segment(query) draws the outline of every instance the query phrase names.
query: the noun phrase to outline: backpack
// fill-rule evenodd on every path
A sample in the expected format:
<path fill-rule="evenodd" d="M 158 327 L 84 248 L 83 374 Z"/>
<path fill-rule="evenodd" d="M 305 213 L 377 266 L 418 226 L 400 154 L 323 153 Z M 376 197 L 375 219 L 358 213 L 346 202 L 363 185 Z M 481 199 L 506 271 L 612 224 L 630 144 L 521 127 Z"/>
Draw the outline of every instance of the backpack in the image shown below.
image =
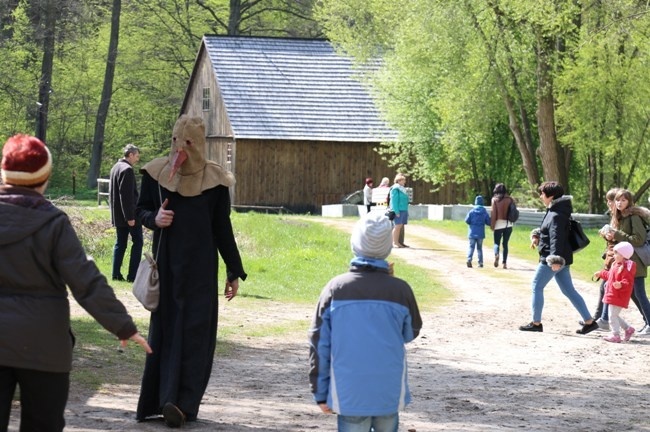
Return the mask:
<path fill-rule="evenodd" d="M 508 221 L 514 223 L 519 219 L 519 215 L 520 213 L 513 199 L 511 197 L 511 201 L 508 207 L 507 216 L 508 217 L 506 217 Z"/>

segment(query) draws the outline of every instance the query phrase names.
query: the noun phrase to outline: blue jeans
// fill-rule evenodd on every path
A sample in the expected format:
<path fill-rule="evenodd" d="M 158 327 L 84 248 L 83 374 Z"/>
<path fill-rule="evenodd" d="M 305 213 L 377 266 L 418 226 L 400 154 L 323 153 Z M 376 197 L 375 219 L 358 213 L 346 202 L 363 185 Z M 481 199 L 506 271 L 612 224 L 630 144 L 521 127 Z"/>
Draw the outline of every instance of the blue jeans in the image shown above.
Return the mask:
<path fill-rule="evenodd" d="M 469 247 L 467 255 L 467 261 L 472 261 L 473 255 L 476 247 L 477 252 L 478 262 L 481 266 L 483 263 L 483 252 L 482 247 L 483 239 L 477 238 L 469 238 Z"/>
<path fill-rule="evenodd" d="M 124 227 L 116 227 L 117 237 L 113 252 L 113 262 L 112 277 L 115 279 L 122 279 L 121 270 L 122 265 L 127 246 L 128 238 L 130 234 L 132 242 L 127 280 L 134 281 L 139 264 L 142 258 L 143 238 L 142 227 L 140 223 L 136 221 L 136 224 L 132 227 L 128 226 Z"/>
<path fill-rule="evenodd" d="M 385 416 L 348 416 L 338 415 L 337 421 L 338 427 L 338 432 L 398 432 L 399 418 L 399 413 Z"/>
<path fill-rule="evenodd" d="M 584 300 L 581 296 L 575 289 L 573 285 L 570 273 L 570 266 L 565 266 L 555 273 L 550 266 L 540 263 L 537 268 L 532 283 L 532 306 L 533 322 L 541 322 L 543 306 L 544 306 L 544 297 L 543 290 L 553 277 L 560 288 L 562 293 L 568 298 L 584 320 L 586 321 L 592 318 Z"/>
<path fill-rule="evenodd" d="M 507 263 L 508 251 L 508 245 L 509 239 L 512 233 L 512 227 L 507 227 L 507 228 L 495 230 L 493 234 L 494 240 L 494 252 L 495 256 L 500 253 L 500 244 L 503 239 L 502 263 Z"/>

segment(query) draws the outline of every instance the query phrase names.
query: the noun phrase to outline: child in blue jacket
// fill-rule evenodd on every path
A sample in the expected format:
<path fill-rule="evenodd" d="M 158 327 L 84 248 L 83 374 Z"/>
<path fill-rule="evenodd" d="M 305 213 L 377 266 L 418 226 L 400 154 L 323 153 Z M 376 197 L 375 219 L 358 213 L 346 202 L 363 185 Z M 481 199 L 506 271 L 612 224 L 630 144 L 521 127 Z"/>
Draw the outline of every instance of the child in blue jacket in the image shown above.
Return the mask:
<path fill-rule="evenodd" d="M 479 268 L 483 268 L 483 257 L 482 244 L 485 237 L 485 225 L 489 226 L 491 221 L 488 213 L 484 206 L 484 198 L 479 194 L 475 199 L 474 203 L 475 207 L 466 215 L 465 222 L 469 225 L 468 230 L 469 245 L 467 257 L 467 267 L 472 269 L 472 261 L 475 247 L 477 251 Z"/>
<path fill-rule="evenodd" d="M 354 255 L 348 271 L 331 279 L 321 292 L 309 333 L 310 349 L 310 385 L 315 401 L 323 413 L 337 413 L 338 432 L 363 431 L 398 432 L 399 413 L 410 401 L 405 344 L 417 337 L 422 326 L 422 320 L 413 291 L 406 281 L 392 275 L 392 268 L 386 260 L 392 249 L 392 222 L 381 212 L 371 212 L 357 222 L 351 237 L 351 245 Z"/>

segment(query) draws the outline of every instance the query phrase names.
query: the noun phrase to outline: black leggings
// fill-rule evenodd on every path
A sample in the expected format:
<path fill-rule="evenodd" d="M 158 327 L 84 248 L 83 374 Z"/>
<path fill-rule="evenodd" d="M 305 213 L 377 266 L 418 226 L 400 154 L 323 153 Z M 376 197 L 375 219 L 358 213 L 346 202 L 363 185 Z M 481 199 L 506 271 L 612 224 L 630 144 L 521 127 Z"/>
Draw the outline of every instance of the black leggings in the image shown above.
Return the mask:
<path fill-rule="evenodd" d="M 56 373 L 0 366 L 0 431 L 7 431 L 9 422 L 12 401 L 17 384 L 20 388 L 20 399 L 21 411 L 20 432 L 32 431 L 45 432 L 62 432 L 65 426 L 64 413 L 68 397 L 69 385 L 69 373 Z"/>

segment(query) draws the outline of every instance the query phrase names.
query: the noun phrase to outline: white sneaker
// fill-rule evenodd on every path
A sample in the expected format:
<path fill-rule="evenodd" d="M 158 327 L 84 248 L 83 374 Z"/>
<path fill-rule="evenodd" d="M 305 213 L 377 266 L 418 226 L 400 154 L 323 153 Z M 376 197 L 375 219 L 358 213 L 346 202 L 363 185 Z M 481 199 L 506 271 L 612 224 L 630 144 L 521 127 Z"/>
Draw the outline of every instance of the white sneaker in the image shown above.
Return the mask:
<path fill-rule="evenodd" d="M 641 337 L 643 337 L 650 336 L 650 326 L 646 325 L 644 325 L 644 327 L 636 333 L 636 336 Z"/>

